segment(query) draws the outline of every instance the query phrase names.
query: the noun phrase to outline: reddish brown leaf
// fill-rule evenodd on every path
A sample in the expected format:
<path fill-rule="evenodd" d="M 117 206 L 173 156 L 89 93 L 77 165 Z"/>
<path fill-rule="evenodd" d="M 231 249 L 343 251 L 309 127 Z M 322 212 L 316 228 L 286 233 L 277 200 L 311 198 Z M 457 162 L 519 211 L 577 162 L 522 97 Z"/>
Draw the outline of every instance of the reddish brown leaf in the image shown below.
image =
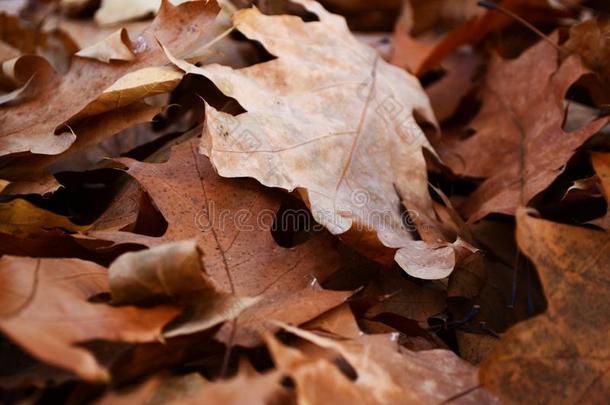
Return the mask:
<path fill-rule="evenodd" d="M 610 383 L 608 372 L 610 365 L 610 349 L 608 342 L 607 326 L 610 321 L 610 312 L 607 296 L 610 285 L 610 234 L 598 231 L 558 224 L 529 216 L 526 210 L 522 208 L 517 215 L 519 248 L 535 263 L 544 287 L 548 302 L 548 311 L 542 315 L 519 324 L 508 331 L 483 365 L 480 374 L 484 385 L 511 403 L 605 403 Z"/>
<path fill-rule="evenodd" d="M 355 340 L 335 340 L 289 326 L 283 326 L 287 331 L 319 347 L 317 351 L 304 351 L 284 346 L 271 337 L 267 341 L 277 367 L 280 371 L 288 374 L 295 380 L 298 401 L 306 403 L 315 404 L 332 403 L 397 404 L 440 403 L 457 397 L 461 403 L 493 403 L 493 397 L 483 389 L 478 388 L 476 369 L 461 360 L 451 352 L 443 350 L 435 350 L 416 353 L 400 348 L 390 335 L 365 336 Z M 340 356 L 353 368 L 349 379 L 333 361 L 339 361 Z M 318 351 L 325 350 L 330 352 L 321 356 Z"/>
<path fill-rule="evenodd" d="M 71 132 L 64 124 L 97 99 L 105 90 L 122 77 L 145 67 L 164 65 L 166 60 L 162 50 L 158 47 L 157 40 L 161 41 L 176 53 L 192 46 L 210 25 L 219 8 L 215 2 L 195 1 L 176 7 L 165 1 L 159 15 L 146 31 L 134 40 L 134 51 L 138 56 L 130 63 L 108 64 L 91 59 L 75 58 L 69 72 L 64 76 L 57 75 L 36 98 L 1 110 L 0 117 L 3 126 L 0 130 L 0 156 L 24 152 L 43 154 L 58 154 L 69 148 L 78 135 Z M 185 42 L 187 32 L 190 40 Z M 144 96 L 138 93 L 138 98 Z"/>
<path fill-rule="evenodd" d="M 120 243 L 136 243 L 154 247 L 165 242 L 195 239 L 203 252 L 204 269 L 224 290 L 240 296 L 260 297 L 260 301 L 242 313 L 237 319 L 237 328 L 234 333 L 230 324 L 221 329 L 219 336 L 224 342 L 233 339 L 236 343 L 251 346 L 261 342 L 260 331 L 275 328 L 268 321 L 279 320 L 301 323 L 307 321 L 345 301 L 352 293 L 322 290 L 319 284 L 341 267 L 341 261 L 328 235 L 322 235 L 292 249 L 281 247 L 275 241 L 270 231 L 273 219 L 283 200 L 276 194 L 268 192 L 252 180 L 230 180 L 219 178 L 207 158 L 197 153 L 197 138 L 174 147 L 169 161 L 162 164 L 144 163 L 126 159 L 119 160 L 128 167 L 128 173 L 136 179 L 150 196 L 168 223 L 168 228 L 162 237 L 153 237 L 126 232 L 100 231 L 92 232 L 91 236 Z"/>
<path fill-rule="evenodd" d="M 512 215 L 521 203 L 525 204 L 550 185 L 561 172 L 576 149 L 607 124 L 607 118 L 596 120 L 570 133 L 564 132 L 562 128 L 565 112 L 563 101 L 566 93 L 572 84 L 587 72 L 577 56 L 571 56 L 559 65 L 557 58 L 557 50 L 545 41 L 541 41 L 514 61 L 505 61 L 496 56 L 488 71 L 482 95 L 482 109 L 469 126 L 476 132 L 464 141 L 457 141 L 439 152 L 455 172 L 468 176 L 487 178 L 461 209 L 471 222 L 480 219 L 491 213 L 500 213 Z M 535 65 L 537 69 L 532 73 L 528 68 Z M 523 157 L 524 168 L 520 166 Z"/>
<path fill-rule="evenodd" d="M 0 282 L 2 289 L 0 296 L 0 330 L 33 355 L 43 361 L 75 372 L 82 378 L 93 381 L 108 380 L 108 374 L 88 351 L 75 345 L 94 339 L 134 342 L 152 341 L 161 337 L 161 328 L 177 314 L 177 309 L 166 307 L 140 309 L 133 307 L 116 308 L 103 303 L 92 303 L 87 300 L 97 295 L 108 292 L 107 270 L 93 263 L 76 259 L 37 259 L 6 256 L 0 259 Z"/>

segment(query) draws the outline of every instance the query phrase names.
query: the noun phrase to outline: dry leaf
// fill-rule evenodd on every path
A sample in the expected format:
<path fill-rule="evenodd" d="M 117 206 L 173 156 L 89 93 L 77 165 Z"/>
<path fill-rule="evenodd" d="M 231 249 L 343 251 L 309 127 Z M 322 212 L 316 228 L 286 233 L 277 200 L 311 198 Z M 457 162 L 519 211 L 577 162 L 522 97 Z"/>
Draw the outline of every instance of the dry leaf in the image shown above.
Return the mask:
<path fill-rule="evenodd" d="M 203 253 L 203 264 L 206 271 L 224 290 L 239 296 L 259 297 L 260 301 L 244 311 L 237 319 L 237 329 L 233 332 L 231 324 L 226 324 L 219 332 L 220 339 L 248 346 L 260 344 L 262 331 L 277 329 L 268 321 L 277 320 L 303 323 L 342 303 L 350 296 L 352 292 L 324 290 L 318 285 L 342 265 L 329 237 L 322 235 L 292 249 L 281 247 L 275 242 L 270 231 L 275 214 L 280 207 L 281 199 L 276 195 L 264 191 L 260 185 L 248 180 L 228 180 L 220 178 L 214 171 L 207 158 L 197 153 L 197 139 L 174 146 L 169 162 L 160 164 L 146 163 L 125 159 L 120 160 L 148 194 L 169 225 L 162 237 L 154 237 L 127 232 L 107 231 L 90 232 L 89 236 L 118 243 L 135 243 L 153 247 L 166 242 L 195 239 Z"/>
<path fill-rule="evenodd" d="M 476 369 L 461 360 L 451 352 L 443 350 L 435 350 L 420 352 L 413 352 L 400 348 L 390 335 L 365 336 L 355 340 L 334 340 L 284 324 L 284 330 L 333 353 L 336 361 L 340 355 L 352 368 L 351 378 L 342 373 L 339 367 L 328 359 L 284 346 L 273 338 L 269 338 L 267 342 L 277 368 L 291 376 L 295 381 L 299 403 L 318 404 L 328 403 L 399 404 L 441 403 L 456 397 L 463 403 L 493 403 L 493 397 L 483 389 L 478 388 Z"/>
<path fill-rule="evenodd" d="M 0 84 L 6 88 L 22 86 L 34 78 L 39 82 L 46 82 L 52 77 L 54 73 L 53 69 L 47 60 L 40 56 L 34 55 L 24 55 L 12 59 L 6 60 L 2 62 L 2 69 L 0 73 Z"/>
<path fill-rule="evenodd" d="M 152 121 L 155 116 L 161 112 L 162 108 L 136 102 L 115 110 L 84 119 L 72 127 L 73 132 L 79 136 L 69 149 L 57 155 L 39 155 L 13 158 L 10 165 L 0 168 L 0 176 L 13 181 L 24 181 L 40 183 L 41 176 L 47 176 L 58 171 L 55 167 L 69 160 L 78 154 L 88 150 L 93 146 L 129 127 L 141 123 Z M 42 185 L 42 189 L 30 187 L 28 191 L 43 194 L 41 190 L 49 190 L 46 180 Z"/>
<path fill-rule="evenodd" d="M 187 72 L 201 74 L 213 81 L 226 95 L 236 99 L 248 112 L 234 117 L 208 106 L 201 148 L 223 177 L 254 177 L 265 185 L 300 191 L 311 208 L 314 218 L 333 233 L 355 241 L 377 256 L 394 252 L 395 259 L 408 273 L 418 277 L 434 279 L 446 277 L 454 267 L 454 249 L 441 239 L 429 243 L 415 241 L 403 223 L 405 215 L 400 206 L 403 201 L 413 215 L 434 219 L 431 200 L 427 190 L 426 168 L 422 148 L 432 149 L 414 117 L 415 110 L 430 121 L 435 122 L 427 98 L 414 78 L 385 63 L 373 50 L 359 43 L 348 31 L 343 19 L 327 12 L 314 2 L 306 0 L 298 2 L 319 16 L 320 22 L 305 23 L 296 17 L 264 16 L 254 8 L 241 11 L 234 16 L 234 24 L 246 37 L 260 42 L 279 59 L 239 70 L 217 65 L 199 68 L 168 55 L 176 65 Z M 283 32 L 292 32 L 289 41 Z"/>
<path fill-rule="evenodd" d="M 602 17 L 594 17 L 571 27 L 570 32 L 570 37 L 564 45 L 567 49 L 580 55 L 585 63 L 592 69 L 607 73 L 610 72 L 608 65 L 610 62 L 610 53 L 608 50 L 610 43 L 608 36 L 610 32 L 610 20 Z"/>
<path fill-rule="evenodd" d="M 54 19 L 49 18 L 45 22 L 44 31 L 53 31 L 57 30 L 66 34 L 75 44 L 80 51 L 93 46 L 107 38 L 108 36 L 117 31 L 117 27 L 101 27 L 93 21 L 84 19 L 75 19 L 60 17 Z M 130 38 L 136 38 L 150 25 L 150 21 L 138 21 L 121 24 L 121 27 L 126 30 Z"/>
<path fill-rule="evenodd" d="M 610 350 L 606 325 L 610 322 L 607 293 L 610 282 L 610 234 L 551 222 L 531 217 L 525 209 L 521 209 L 517 216 L 517 235 L 520 249 L 536 264 L 548 301 L 548 310 L 544 314 L 521 323 L 510 330 L 482 366 L 480 374 L 484 385 L 498 394 L 509 403 L 602 403 L 606 400 L 610 381 L 608 377 Z"/>
<path fill-rule="evenodd" d="M 5 104 L 36 95 L 40 90 L 46 86 L 55 73 L 52 67 L 46 59 L 40 56 L 34 55 L 22 55 L 2 62 L 0 74 L 0 89 L 7 91 L 5 94 L 0 95 L 0 105 Z"/>
<path fill-rule="evenodd" d="M 74 372 L 84 379 L 92 381 L 108 380 L 108 373 L 100 366 L 93 355 L 76 344 L 95 339 L 135 342 L 153 341 L 161 336 L 161 328 L 177 314 L 177 310 L 169 307 L 159 307 L 148 309 L 129 307 L 115 308 L 103 303 L 92 303 L 87 300 L 97 295 L 108 292 L 106 269 L 94 263 L 76 259 L 37 259 L 5 256 L 0 259 L 0 276 L 3 292 L 0 296 L 0 330 L 18 344 L 39 359 Z"/>
<path fill-rule="evenodd" d="M 58 76 L 34 99 L 0 110 L 0 119 L 3 123 L 0 133 L 0 156 L 28 151 L 41 154 L 58 154 L 68 149 L 77 137 L 64 124 L 97 99 L 109 87 L 122 77 L 136 71 L 165 64 L 165 56 L 157 44 L 157 39 L 175 51 L 188 48 L 199 40 L 198 35 L 210 26 L 219 9 L 214 2 L 195 1 L 176 7 L 172 6 L 165 2 L 160 14 L 145 32 L 134 41 L 137 57 L 131 62 L 119 64 L 108 64 L 89 59 L 78 58 L 74 60 L 69 72 L 64 76 Z M 147 94 L 145 88 L 150 85 L 155 95 L 154 81 L 138 86 L 138 97 L 143 97 Z M 188 33 L 192 41 L 185 41 L 183 34 Z M 128 88 L 123 95 L 128 96 L 130 91 Z M 164 83 L 168 79 L 163 77 Z"/>
<path fill-rule="evenodd" d="M 610 230 L 610 154 L 605 154 L 597 153 L 592 155 L 592 159 L 593 166 L 601 184 L 602 191 L 609 207 L 606 216 L 591 222 L 607 230 Z"/>
<path fill-rule="evenodd" d="M 600 1 L 562 0 L 319 0 L 332 14 L 313 0 L 0 0 L 0 377 L 0 403 L 301 404 L 604 403 L 610 391 L 607 334 L 610 249 L 608 199 L 610 71 L 606 47 L 610 5 Z M 542 219 L 536 219 L 524 206 L 536 209 Z"/>
<path fill-rule="evenodd" d="M 241 371 L 238 375 L 226 381 L 209 382 L 198 374 L 194 373 L 176 377 L 160 377 L 151 379 L 135 389 L 129 392 L 110 393 L 97 402 L 96 405 L 109 405 L 154 404 L 158 405 L 171 404 L 193 405 L 197 404 L 208 405 L 237 405 L 241 404 L 262 405 L 267 405 L 281 393 L 280 376 L 276 371 L 265 374 L 251 374 Z"/>
<path fill-rule="evenodd" d="M 200 252 L 195 241 L 185 241 L 162 245 L 146 251 L 123 254 L 108 269 L 110 290 L 114 303 L 121 305 L 160 301 L 165 300 L 185 307 L 188 311 L 186 316 L 174 322 L 165 329 L 164 336 L 171 337 L 199 332 L 236 317 L 240 312 L 256 303 L 256 298 L 240 298 L 220 291 L 213 281 L 204 272 Z"/>
<path fill-rule="evenodd" d="M 487 74 L 483 95 L 482 108 L 469 126 L 476 132 L 463 141 L 457 141 L 439 152 L 446 162 L 455 172 L 466 176 L 487 178 L 461 209 L 471 222 L 479 220 L 491 213 L 513 214 L 520 203 L 526 203 L 550 185 L 561 172 L 578 147 L 607 124 L 608 118 L 596 120 L 570 133 L 562 131 L 565 112 L 563 100 L 567 91 L 574 82 L 588 72 L 582 65 L 578 57 L 572 55 L 559 65 L 557 61 L 557 50 L 545 41 L 541 41 L 514 61 L 504 61 L 498 57 L 494 58 Z M 535 72 L 530 72 L 527 67 L 537 65 Z M 524 160 L 524 168 L 520 164 L 522 155 Z"/>
<path fill-rule="evenodd" d="M 121 0 L 102 0 L 101 6 L 95 14 L 95 21 L 102 26 L 107 25 L 114 25 L 123 22 L 133 20 L 151 15 L 157 12 L 162 3 L 162 0 L 132 0 L 127 3 Z M 170 0 L 172 4 L 177 5 L 192 0 Z"/>
<path fill-rule="evenodd" d="M 22 199 L 15 199 L 9 202 L 0 204 L 0 232 L 11 234 L 17 236 L 27 236 L 47 230 L 58 228 L 74 232 L 87 229 L 87 226 L 80 226 L 73 223 L 67 218 L 38 207 L 27 201 Z"/>
<path fill-rule="evenodd" d="M 440 64 L 450 54 L 466 44 L 477 44 L 494 32 L 500 31 L 514 23 L 515 19 L 508 14 L 491 9 L 484 13 L 474 17 L 445 34 L 443 38 L 434 45 L 427 54 L 419 58 L 415 74 L 421 77 Z M 545 21 L 554 17 L 553 10 L 549 7 L 548 0 L 503 0 L 500 5 L 506 10 L 531 22 L 535 22 L 539 20 Z"/>
<path fill-rule="evenodd" d="M 474 53 L 468 52 L 464 52 L 450 58 L 444 63 L 444 67 L 448 70 L 447 74 L 437 81 L 426 88 L 426 92 L 430 99 L 432 107 L 438 120 L 442 122 L 452 117 L 458 109 L 463 98 L 471 91 L 474 86 L 474 79 L 482 62 L 480 58 Z"/>
<path fill-rule="evenodd" d="M 355 318 L 348 304 L 344 304 L 323 314 L 302 326 L 304 329 L 321 331 L 347 338 L 356 339 L 363 334 L 358 326 Z"/>
<path fill-rule="evenodd" d="M 75 55 L 82 57 L 96 59 L 103 62 L 108 63 L 112 60 L 121 61 L 131 61 L 135 59 L 135 56 L 133 52 L 133 45 L 129 37 L 127 30 L 123 28 L 113 33 L 101 41 L 90 47 L 81 50 Z"/>
<path fill-rule="evenodd" d="M 462 24 L 473 18 L 484 14 L 485 9 L 478 6 L 476 0 L 408 0 L 403 2 L 403 7 L 400 19 L 396 24 L 399 29 L 405 33 L 416 35 L 432 30 L 438 31 L 444 29 L 452 28 Z"/>
<path fill-rule="evenodd" d="M 408 319 L 416 322 L 422 327 L 428 327 L 427 322 L 428 318 L 442 311 L 445 307 L 446 291 L 423 287 L 403 278 L 395 272 L 388 271 L 381 274 L 375 281 L 380 293 L 387 294 L 387 298 L 367 310 L 365 314 L 366 318 L 373 319 L 377 316 L 384 314 L 396 314 Z"/>

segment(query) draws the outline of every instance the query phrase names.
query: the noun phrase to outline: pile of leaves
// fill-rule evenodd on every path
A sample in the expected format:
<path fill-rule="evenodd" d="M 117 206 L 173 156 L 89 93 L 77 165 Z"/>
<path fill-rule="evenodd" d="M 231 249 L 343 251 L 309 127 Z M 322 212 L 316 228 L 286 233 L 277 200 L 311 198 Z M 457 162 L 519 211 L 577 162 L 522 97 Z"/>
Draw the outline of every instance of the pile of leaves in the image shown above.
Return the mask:
<path fill-rule="evenodd" d="M 404 0 L 181 1 L 175 0 L 5 0 L 0 3 L 0 401 L 4 403 L 279 404 L 604 403 L 610 396 L 609 294 L 610 288 L 610 139 L 607 126 L 610 97 L 610 8 L 605 1 L 551 0 Z"/>

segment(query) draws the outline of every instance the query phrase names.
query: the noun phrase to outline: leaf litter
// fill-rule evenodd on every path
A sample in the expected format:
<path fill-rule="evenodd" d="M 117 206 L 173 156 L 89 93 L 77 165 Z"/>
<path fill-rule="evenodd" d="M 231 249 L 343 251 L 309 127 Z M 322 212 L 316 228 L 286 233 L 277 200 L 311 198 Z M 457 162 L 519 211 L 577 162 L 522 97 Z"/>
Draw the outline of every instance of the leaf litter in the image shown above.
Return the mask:
<path fill-rule="evenodd" d="M 0 4 L 0 391 L 2 403 L 217 403 L 298 404 L 603 403 L 610 393 L 607 294 L 610 279 L 608 98 L 610 63 L 606 44 L 610 9 L 603 2 L 539 0 L 463 1 L 212 0 L 170 1 L 8 0 Z"/>

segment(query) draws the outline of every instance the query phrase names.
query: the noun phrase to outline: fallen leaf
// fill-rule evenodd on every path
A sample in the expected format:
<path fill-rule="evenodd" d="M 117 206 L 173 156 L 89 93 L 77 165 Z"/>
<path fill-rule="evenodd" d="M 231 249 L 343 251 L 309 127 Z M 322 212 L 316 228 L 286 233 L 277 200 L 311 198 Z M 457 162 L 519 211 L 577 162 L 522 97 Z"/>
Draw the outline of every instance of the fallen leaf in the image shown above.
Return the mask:
<path fill-rule="evenodd" d="M 76 345 L 83 342 L 96 339 L 135 342 L 153 341 L 161 336 L 161 328 L 177 314 L 177 310 L 169 307 L 142 309 L 131 307 L 116 308 L 102 303 L 90 303 L 89 299 L 99 294 L 108 292 L 106 269 L 94 263 L 76 259 L 40 259 L 5 256 L 0 259 L 0 277 L 3 291 L 0 295 L 0 330 L 18 344 L 38 359 L 74 372 L 84 379 L 91 381 L 103 381 L 108 379 L 107 371 L 100 366 L 92 354 Z"/>
<path fill-rule="evenodd" d="M 610 154 L 594 153 L 591 158 L 595 172 L 596 172 L 604 195 L 609 208 L 605 216 L 591 222 L 607 230 L 610 230 Z"/>
<path fill-rule="evenodd" d="M 603 403 L 607 397 L 609 382 L 608 375 L 610 352 L 606 325 L 610 322 L 607 293 L 610 283 L 610 234 L 598 231 L 550 222 L 530 216 L 525 208 L 517 212 L 517 236 L 520 248 L 535 264 L 540 276 L 548 302 L 548 309 L 544 314 L 516 325 L 507 332 L 490 356 L 482 365 L 480 372 L 482 383 L 508 403 Z"/>
<path fill-rule="evenodd" d="M 414 110 L 431 122 L 435 121 L 426 96 L 414 78 L 385 63 L 372 49 L 364 46 L 351 36 L 343 19 L 327 12 L 318 3 L 304 0 L 297 2 L 320 17 L 320 22 L 305 23 L 296 17 L 264 16 L 255 9 L 241 10 L 234 17 L 234 25 L 246 36 L 261 43 L 278 58 L 269 62 L 238 70 L 216 64 L 200 68 L 167 55 L 176 65 L 187 72 L 203 75 L 211 80 L 228 96 L 236 99 L 248 112 L 234 117 L 208 106 L 201 151 L 210 157 L 213 165 L 223 177 L 254 177 L 267 186 L 299 191 L 310 207 L 314 218 L 333 233 L 363 245 L 364 252 L 392 254 L 404 270 L 417 277 L 434 279 L 446 277 L 454 267 L 454 249 L 441 239 L 430 242 L 415 241 L 402 222 L 405 215 L 401 208 L 401 200 L 414 214 L 427 218 L 435 218 L 427 188 L 426 166 L 422 150 L 432 148 L 414 119 Z M 288 42 L 282 32 L 293 32 Z M 262 91 L 266 98 L 258 97 Z"/>
<path fill-rule="evenodd" d="M 37 55 L 22 55 L 2 62 L 0 73 L 0 89 L 7 90 L 8 93 L 0 95 L 0 105 L 7 104 L 27 97 L 31 97 L 37 94 L 43 88 L 47 85 L 49 80 L 55 73 L 52 67 L 46 59 Z"/>
<path fill-rule="evenodd" d="M 168 92 L 175 88 L 181 80 L 183 75 L 174 68 L 166 66 L 153 66 L 140 69 L 127 74 L 119 79 L 109 87 L 104 90 L 95 100 L 90 103 L 71 119 L 77 120 L 128 106 L 136 101 L 145 97 Z"/>
<path fill-rule="evenodd" d="M 280 384 L 280 374 L 274 371 L 264 374 L 250 374 L 241 371 L 238 375 L 228 380 L 211 382 L 196 373 L 173 377 L 161 377 L 153 378 L 131 391 L 125 392 L 110 393 L 97 402 L 96 405 L 146 404 L 188 404 L 235 405 L 247 403 L 254 405 L 265 405 L 280 396 L 283 389 Z"/>
<path fill-rule="evenodd" d="M 133 52 L 133 45 L 129 37 L 127 30 L 123 28 L 113 33 L 101 41 L 90 47 L 83 49 L 76 53 L 77 56 L 95 59 L 109 64 L 111 60 L 120 61 L 131 61 L 135 59 L 135 56 Z"/>
<path fill-rule="evenodd" d="M 298 402 L 312 404 L 333 403 L 402 404 L 440 403 L 458 398 L 461 403 L 494 403 L 494 398 L 483 389 L 478 388 L 476 369 L 461 360 L 450 351 L 442 350 L 433 350 L 421 352 L 412 352 L 399 347 L 394 339 L 389 335 L 364 336 L 356 340 L 336 340 L 324 337 L 287 325 L 282 325 L 286 331 L 319 347 L 335 353 L 334 360 L 341 356 L 353 370 L 349 379 L 330 359 L 303 352 L 295 348 L 286 347 L 270 336 L 267 342 L 277 368 L 295 379 Z"/>
<path fill-rule="evenodd" d="M 261 332 L 277 328 L 268 321 L 279 320 L 303 323 L 344 302 L 353 293 L 344 291 L 331 291 L 322 289 L 319 284 L 341 267 L 341 260 L 333 246 L 333 241 L 325 234 L 292 249 L 278 246 L 271 233 L 271 227 L 282 199 L 272 193 L 265 192 L 261 186 L 249 180 L 222 179 L 215 172 L 207 158 L 197 153 L 197 138 L 174 147 L 169 161 L 161 164 L 139 162 L 127 159 L 119 159 L 148 194 L 167 222 L 169 227 L 161 237 L 155 237 L 120 231 L 89 231 L 89 237 L 121 243 L 134 243 L 152 247 L 163 243 L 191 239 L 196 240 L 203 253 L 203 264 L 206 271 L 221 288 L 238 296 L 259 297 L 259 302 L 244 310 L 236 320 L 237 327 L 226 324 L 219 332 L 219 338 L 226 342 L 232 339 L 237 344 L 253 346 L 261 342 Z"/>
<path fill-rule="evenodd" d="M 513 215 L 519 204 L 528 202 L 552 183 L 578 148 L 607 124 L 608 118 L 598 119 L 570 133 L 562 131 L 565 113 L 563 101 L 566 93 L 573 83 L 588 72 L 577 56 L 571 56 L 559 65 L 557 59 L 557 50 L 545 41 L 541 41 L 515 60 L 507 61 L 495 56 L 488 71 L 483 92 L 482 108 L 469 126 L 476 132 L 466 139 L 452 143 L 439 151 L 444 160 L 455 172 L 465 176 L 487 178 L 460 208 L 472 223 L 491 213 L 499 213 Z M 536 64 L 537 68 L 532 74 L 526 67 Z M 522 155 L 524 162 L 521 168 Z"/>
<path fill-rule="evenodd" d="M 397 29 L 394 34 L 393 39 L 394 47 L 390 62 L 396 66 L 407 70 L 412 73 L 417 72 L 421 70 L 421 66 L 429 55 L 435 48 L 436 44 L 431 41 L 419 41 L 402 31 Z"/>
<path fill-rule="evenodd" d="M 451 118 L 457 111 L 463 98 L 474 88 L 474 80 L 482 62 L 476 54 L 469 52 L 464 52 L 447 59 L 443 66 L 448 70 L 447 74 L 437 81 L 426 88 L 426 92 L 430 99 L 432 107 L 438 120 L 442 122 Z"/>
<path fill-rule="evenodd" d="M 474 17 L 445 34 L 424 57 L 420 57 L 415 74 L 420 77 L 441 63 L 450 54 L 466 44 L 478 44 L 490 34 L 508 27 L 515 22 L 512 17 L 493 9 Z M 548 0 L 503 0 L 500 5 L 506 10 L 525 19 L 530 15 L 529 22 L 554 18 L 553 9 L 549 7 Z"/>
<path fill-rule="evenodd" d="M 76 51 L 74 44 L 71 40 L 61 33 L 57 32 L 43 32 L 37 29 L 37 24 L 28 23 L 16 15 L 11 15 L 0 12 L 0 41 L 11 47 L 19 53 L 13 57 L 25 55 L 37 55 L 46 59 L 52 66 L 55 71 L 64 73 L 68 69 L 71 55 Z"/>
<path fill-rule="evenodd" d="M 0 40 L 0 62 L 14 58 L 19 56 L 20 54 L 19 50 L 18 50 L 14 48 L 8 44 Z"/>
<path fill-rule="evenodd" d="M 401 19 L 398 24 L 402 26 L 406 31 L 416 35 L 432 30 L 441 30 L 455 27 L 485 13 L 485 9 L 479 6 L 475 0 L 409 0 L 403 4 L 403 16 L 408 17 Z M 410 5 L 411 11 L 406 8 Z"/>
<path fill-rule="evenodd" d="M 123 22 L 133 20 L 151 15 L 157 12 L 162 4 L 162 0 L 133 0 L 126 4 L 120 0 L 102 0 L 101 6 L 97 11 L 95 15 L 95 21 L 102 26 L 107 25 L 114 25 Z M 191 0 L 170 0 L 172 4 L 177 5 Z"/>
<path fill-rule="evenodd" d="M 348 304 L 344 304 L 323 314 L 304 325 L 302 329 L 322 331 L 347 338 L 355 339 L 361 336 L 363 333 L 358 327 L 356 320 Z"/>
<path fill-rule="evenodd" d="M 102 41 L 117 30 L 117 27 L 101 27 L 93 21 L 84 19 L 76 19 L 61 17 L 54 19 L 46 19 L 43 28 L 46 31 L 60 31 L 68 35 L 70 39 L 74 42 L 78 49 L 81 50 L 88 48 Z M 136 38 L 150 25 L 150 21 L 135 21 L 133 22 L 121 24 L 122 29 L 126 29 L 130 38 Z"/>
<path fill-rule="evenodd" d="M 164 336 L 171 337 L 199 332 L 210 328 L 225 321 L 233 319 L 243 310 L 256 303 L 257 299 L 241 298 L 220 291 L 212 279 L 204 273 L 200 252 L 195 241 L 182 241 L 158 246 L 149 250 L 124 254 L 111 264 L 108 270 L 110 291 L 114 303 L 121 305 L 167 301 L 185 308 L 187 312 L 186 316 L 173 322 L 164 330 Z"/>
<path fill-rule="evenodd" d="M 0 113 L 0 119 L 3 123 L 0 133 L 0 156 L 22 152 L 29 152 L 41 154 L 58 154 L 68 149 L 77 137 L 63 125 L 97 99 L 109 87 L 125 75 L 146 68 L 164 65 L 165 57 L 162 50 L 156 45 L 158 39 L 174 51 L 191 47 L 197 42 L 199 34 L 209 28 L 218 10 L 217 5 L 213 2 L 195 1 L 176 7 L 165 2 L 159 15 L 134 43 L 137 56 L 133 62 L 118 64 L 107 64 L 95 60 L 80 58 L 74 60 L 69 72 L 63 76 L 57 75 L 41 93 L 34 99 L 3 109 Z M 187 31 L 192 41 L 185 41 L 183 35 Z"/>
<path fill-rule="evenodd" d="M 0 176 L 11 181 L 26 181 L 40 183 L 41 176 L 47 176 L 58 171 L 54 166 L 67 162 L 76 155 L 88 150 L 95 145 L 123 130 L 137 124 L 152 121 L 155 116 L 161 112 L 162 108 L 135 102 L 109 112 L 86 118 L 72 126 L 72 130 L 77 137 L 74 143 L 68 150 L 56 155 L 39 155 L 13 158 L 8 166 L 0 168 Z M 43 182 L 43 190 L 48 189 L 47 182 Z M 36 188 L 30 188 L 30 192 L 36 192 Z"/>
<path fill-rule="evenodd" d="M 66 230 L 75 232 L 87 229 L 87 227 L 76 225 L 67 218 L 36 206 L 26 200 L 18 198 L 6 203 L 0 203 L 0 232 L 22 237 L 30 235 L 54 228 L 60 228 Z"/>
<path fill-rule="evenodd" d="M 592 69 L 607 73 L 610 60 L 610 53 L 608 49 L 610 42 L 608 35 L 610 32 L 610 20 L 600 17 L 595 17 L 575 25 L 570 28 L 570 36 L 564 45 L 565 48 L 580 55 L 585 63 Z"/>
<path fill-rule="evenodd" d="M 446 292 L 441 290 L 430 288 L 425 288 L 409 280 L 405 280 L 399 273 L 392 271 L 386 271 L 378 276 L 374 283 L 379 295 L 387 294 L 388 297 L 372 307 L 365 312 L 365 317 L 369 319 L 373 319 L 377 316 L 383 314 L 396 314 L 416 322 L 422 327 L 428 327 L 427 322 L 428 318 L 442 311 L 445 307 Z"/>
<path fill-rule="evenodd" d="M 25 85 L 7 93 L 3 94 L 0 95 L 0 105 L 3 105 L 8 104 L 16 100 L 18 100 L 24 97 L 26 93 L 29 83 L 26 83 Z"/>
<path fill-rule="evenodd" d="M 22 86 L 35 77 L 37 81 L 47 81 L 53 76 L 54 72 L 48 61 L 42 57 L 37 55 L 23 55 L 18 57 L 3 61 L 1 66 L 0 77 L 0 83 L 6 88 Z"/>
<path fill-rule="evenodd" d="M 14 49 L 23 54 L 36 54 L 36 48 L 42 46 L 47 39 L 47 35 L 42 35 L 35 30 L 25 26 L 17 16 L 18 13 L 13 13 L 0 9 L 0 40 Z M 4 0 L 2 3 L 6 3 Z"/>
<path fill-rule="evenodd" d="M 301 404 L 603 403 L 610 390 L 607 337 L 609 248 L 608 175 L 610 81 L 606 48 L 610 3 L 594 0 L 378 0 L 221 0 L 0 0 L 0 364 L 0 403 Z"/>

